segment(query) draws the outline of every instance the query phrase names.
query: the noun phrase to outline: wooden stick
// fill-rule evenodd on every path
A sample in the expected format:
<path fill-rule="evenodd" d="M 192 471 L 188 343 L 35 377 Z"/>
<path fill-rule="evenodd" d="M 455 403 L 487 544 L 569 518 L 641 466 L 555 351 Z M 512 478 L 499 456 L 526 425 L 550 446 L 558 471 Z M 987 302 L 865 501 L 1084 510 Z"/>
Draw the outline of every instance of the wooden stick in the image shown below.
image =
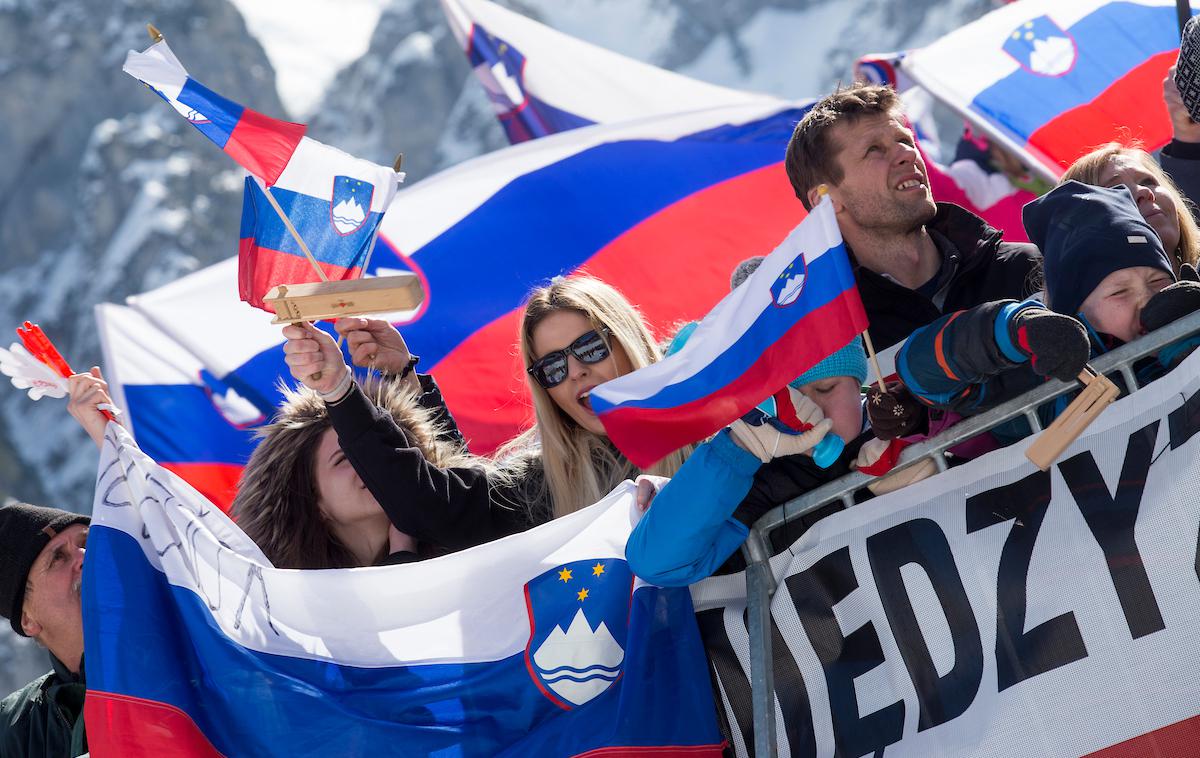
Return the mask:
<path fill-rule="evenodd" d="M 271 189 L 263 184 L 264 193 L 270 204 L 286 227 L 305 255 L 322 282 L 329 282 L 328 278 L 288 217 L 272 194 Z M 322 371 L 318 370 L 309 377 L 310 381 L 319 381 L 322 376 Z M 338 346 L 340 352 L 340 342 Z"/>
<path fill-rule="evenodd" d="M 1084 386 L 1083 390 L 1025 451 L 1026 457 L 1043 471 L 1048 470 L 1054 462 L 1119 395 L 1119 389 L 1106 377 L 1097 373 L 1089 366 L 1085 366 L 1085 370 L 1077 378 Z"/>
<path fill-rule="evenodd" d="M 165 38 L 162 34 L 153 24 L 147 23 L 146 27 L 149 35 L 153 43 L 157 43 L 163 40 Z"/>
<path fill-rule="evenodd" d="M 271 189 L 264 184 L 264 193 L 269 202 L 308 260 L 319 277 L 324 283 L 328 278 L 288 217 L 273 196 Z"/>
<path fill-rule="evenodd" d="M 863 330 L 862 335 L 869 360 L 877 376 L 878 387 L 881 393 L 885 392 L 884 380 L 874 347 L 868 330 Z"/>

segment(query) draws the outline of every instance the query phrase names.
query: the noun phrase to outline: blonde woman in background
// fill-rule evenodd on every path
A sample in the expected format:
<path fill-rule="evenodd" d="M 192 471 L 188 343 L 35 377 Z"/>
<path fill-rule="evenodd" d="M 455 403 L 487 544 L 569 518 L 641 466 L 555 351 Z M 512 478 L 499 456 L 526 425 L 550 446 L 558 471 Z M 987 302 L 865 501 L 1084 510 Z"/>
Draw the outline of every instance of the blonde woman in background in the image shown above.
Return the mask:
<path fill-rule="evenodd" d="M 1152 155 L 1134 145 L 1129 146 L 1111 141 L 1076 160 L 1060 179 L 1060 185 L 1071 180 L 1095 186 L 1113 187 L 1124 185 L 1128 187 L 1143 217 L 1159 236 L 1177 275 L 1183 262 L 1195 266 L 1200 255 L 1200 230 L 1191 212 L 1192 204 L 1162 169 Z"/>

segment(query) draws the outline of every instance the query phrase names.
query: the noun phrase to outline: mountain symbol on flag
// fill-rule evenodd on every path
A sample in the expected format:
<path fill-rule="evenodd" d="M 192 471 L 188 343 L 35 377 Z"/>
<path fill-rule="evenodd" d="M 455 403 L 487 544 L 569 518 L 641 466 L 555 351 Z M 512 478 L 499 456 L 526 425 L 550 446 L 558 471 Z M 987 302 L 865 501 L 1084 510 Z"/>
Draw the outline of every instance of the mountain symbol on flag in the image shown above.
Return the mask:
<path fill-rule="evenodd" d="M 1064 75 L 1072 69 L 1077 57 L 1077 45 L 1070 34 L 1047 16 L 1043 15 L 1023 23 L 1010 33 L 1002 48 L 1025 69 L 1037 75 L 1055 77 Z"/>
<path fill-rule="evenodd" d="M 533 660 L 541 680 L 557 694 L 574 705 L 582 705 L 604 692 L 619 677 L 625 652 L 614 638 L 603 621 L 593 631 L 581 607 L 577 611 L 565 633 L 559 624 L 550 633 L 533 654 Z"/>
<path fill-rule="evenodd" d="M 784 270 L 772 285 L 771 289 L 772 299 L 775 305 L 782 307 L 789 306 L 797 300 L 802 292 L 805 284 L 807 268 L 805 257 L 801 252 Z"/>
<path fill-rule="evenodd" d="M 331 222 L 338 234 L 344 236 L 352 234 L 362 227 L 367 218 L 375 186 L 370 183 L 345 176 L 335 176 L 331 203 Z"/>

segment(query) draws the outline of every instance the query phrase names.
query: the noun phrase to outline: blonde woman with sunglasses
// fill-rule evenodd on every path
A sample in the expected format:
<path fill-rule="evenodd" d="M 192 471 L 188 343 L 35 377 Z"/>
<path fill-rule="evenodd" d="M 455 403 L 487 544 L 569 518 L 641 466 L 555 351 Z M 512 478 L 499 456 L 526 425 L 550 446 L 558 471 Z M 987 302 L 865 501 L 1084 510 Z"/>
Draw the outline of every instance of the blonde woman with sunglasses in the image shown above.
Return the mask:
<path fill-rule="evenodd" d="M 325 401 L 342 450 L 397 529 L 424 543 L 457 550 L 517 532 L 595 503 L 622 481 L 642 473 L 611 444 L 590 405 L 590 390 L 599 384 L 659 360 L 661 353 L 639 312 L 614 288 L 592 277 L 560 278 L 530 294 L 522 320 L 519 343 L 534 404 L 535 425 L 502 448 L 499 465 L 442 469 L 430 464 L 392 419 L 378 412 L 354 381 L 332 337 L 306 324 L 284 327 L 286 360 L 294 377 L 318 392 Z M 413 382 L 412 359 L 398 333 L 384 322 L 343 319 L 337 327 L 346 334 L 354 361 L 393 371 L 402 381 Z M 645 472 L 669 477 L 681 466 L 686 451 L 677 451 Z"/>

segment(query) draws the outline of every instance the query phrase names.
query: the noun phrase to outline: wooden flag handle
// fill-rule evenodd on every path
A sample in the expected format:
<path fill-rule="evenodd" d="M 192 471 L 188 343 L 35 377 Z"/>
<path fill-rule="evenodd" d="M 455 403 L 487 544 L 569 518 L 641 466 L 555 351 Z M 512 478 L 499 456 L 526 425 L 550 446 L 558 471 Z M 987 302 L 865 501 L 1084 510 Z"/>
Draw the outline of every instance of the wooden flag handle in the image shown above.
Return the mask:
<path fill-rule="evenodd" d="M 1113 382 L 1086 365 L 1085 370 L 1079 374 L 1078 379 L 1084 386 L 1083 390 L 1025 451 L 1026 457 L 1043 471 L 1047 470 L 1082 433 L 1119 395 L 1120 391 Z"/>
<path fill-rule="evenodd" d="M 879 391 L 885 393 L 884 379 L 882 373 L 874 347 L 868 330 L 863 330 L 862 335 L 869 360 L 876 374 Z"/>

